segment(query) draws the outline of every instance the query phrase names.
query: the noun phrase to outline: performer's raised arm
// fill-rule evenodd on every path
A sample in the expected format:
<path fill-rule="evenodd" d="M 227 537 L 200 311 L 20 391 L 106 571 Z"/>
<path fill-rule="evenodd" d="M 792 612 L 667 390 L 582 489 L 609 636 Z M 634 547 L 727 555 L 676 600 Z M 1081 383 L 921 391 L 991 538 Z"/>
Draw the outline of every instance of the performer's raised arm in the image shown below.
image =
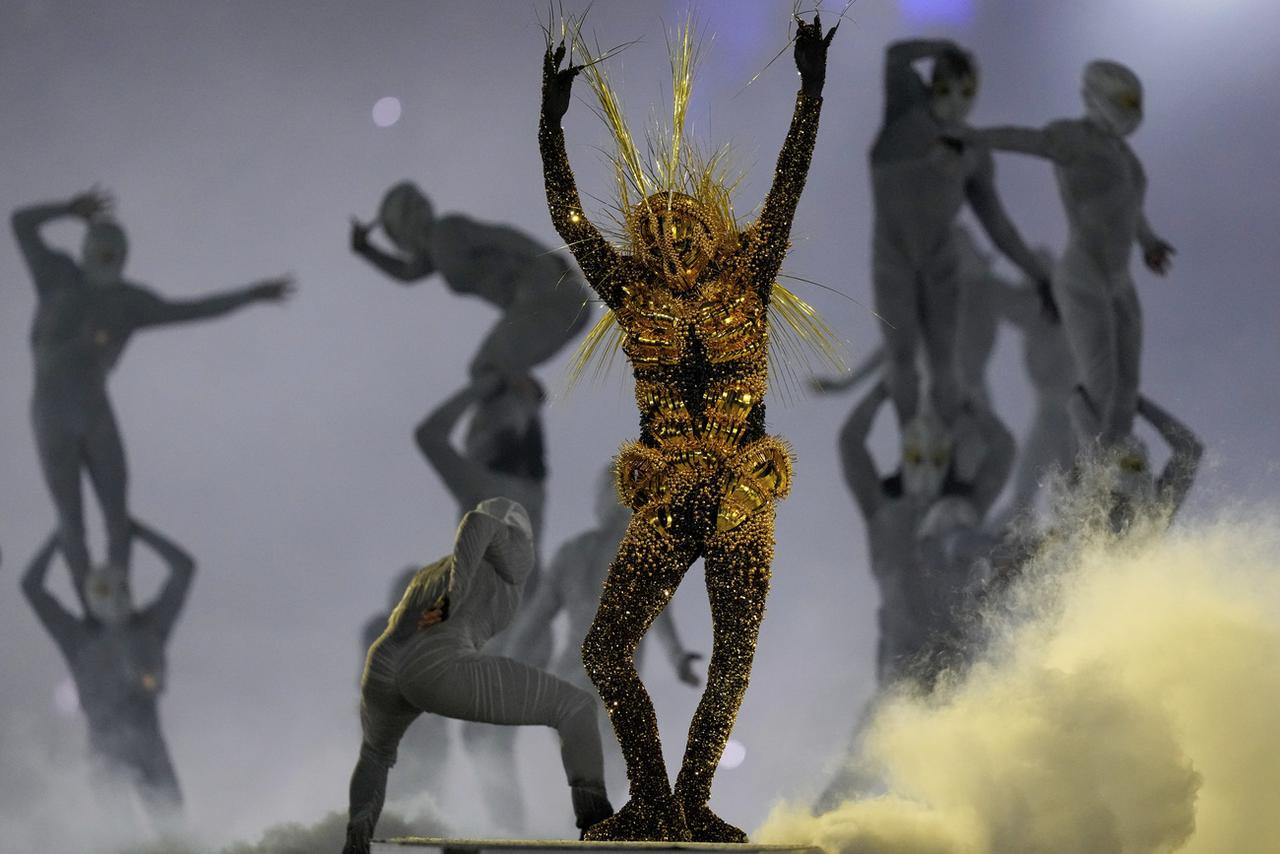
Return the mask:
<path fill-rule="evenodd" d="M 611 309 L 620 305 L 622 279 L 620 274 L 621 256 L 586 217 L 568 159 L 563 130 L 560 123 L 568 108 L 573 78 L 580 72 L 582 66 L 559 67 L 565 56 L 565 47 L 563 43 L 553 50 L 549 45 L 544 57 L 541 116 L 539 130 L 539 145 L 542 158 L 548 206 L 554 226 L 573 254 L 588 283 Z"/>
<path fill-rule="evenodd" d="M 454 428 L 469 408 L 484 396 L 495 380 L 492 374 L 485 374 L 479 381 L 468 384 L 445 400 L 419 424 L 414 433 L 415 443 L 440 477 L 449 493 L 463 506 L 471 504 L 478 496 L 486 493 L 493 478 L 483 463 L 459 452 L 450 439 Z"/>
<path fill-rule="evenodd" d="M 352 252 L 364 258 L 396 282 L 403 285 L 415 285 L 434 274 L 436 270 L 432 257 L 423 251 L 409 255 L 393 255 L 380 249 L 370 241 L 369 234 L 377 222 L 366 224 L 353 216 L 351 220 L 350 244 Z"/>
<path fill-rule="evenodd" d="M 884 125 L 888 124 L 917 106 L 927 104 L 929 97 L 929 87 L 913 66 L 914 62 L 926 59 L 934 59 L 947 52 L 962 52 L 955 42 L 948 40 L 911 39 L 892 43 L 885 51 L 884 81 Z"/>
<path fill-rule="evenodd" d="M 55 253 L 45 242 L 41 233 L 43 225 L 53 220 L 68 216 L 78 217 L 86 222 L 100 214 L 109 213 L 113 203 L 110 196 L 95 189 L 76 196 L 68 201 L 33 205 L 17 209 L 11 214 L 11 224 L 16 240 L 34 280 L 37 290 L 42 292 L 50 285 L 44 275 L 49 260 Z"/>
<path fill-rule="evenodd" d="M 46 588 L 46 578 L 53 558 L 59 543 L 59 535 L 56 531 L 49 536 L 24 573 L 22 581 L 23 592 L 42 625 L 65 655 L 69 655 L 72 648 L 83 632 L 81 622 L 60 603 Z"/>
<path fill-rule="evenodd" d="M 1137 413 L 1144 418 L 1154 427 L 1171 449 L 1171 456 L 1156 482 L 1156 489 L 1159 500 L 1168 508 L 1171 518 L 1178 512 L 1193 484 L 1204 449 L 1203 444 L 1191 429 L 1170 413 L 1141 394 L 1137 404 Z"/>
<path fill-rule="evenodd" d="M 810 390 L 822 394 L 829 394 L 842 392 L 852 389 L 869 378 L 882 372 L 885 360 L 885 349 L 881 346 L 873 350 L 857 365 L 843 374 L 834 376 L 818 376 L 811 379 L 809 385 Z"/>
<path fill-rule="evenodd" d="M 989 151 L 982 151 L 978 168 L 965 184 L 966 197 L 971 208 L 995 246 L 1035 284 L 1043 300 L 1052 306 L 1052 297 L 1049 291 L 1050 270 L 1043 260 L 1026 245 L 1018 230 L 1010 219 L 996 190 L 994 161 Z"/>
<path fill-rule="evenodd" d="M 144 617 L 160 637 L 167 640 L 186 602 L 195 570 L 195 561 L 185 550 L 158 532 L 135 520 L 133 524 L 133 535 L 152 549 L 168 567 L 169 574 L 158 596 L 143 612 Z"/>
<path fill-rule="evenodd" d="M 1174 247 L 1155 233 L 1144 212 L 1140 214 L 1137 226 L 1137 240 L 1143 252 L 1144 262 L 1148 268 L 1157 274 L 1162 276 L 1167 273 L 1171 262 L 1171 256 L 1176 253 Z"/>
<path fill-rule="evenodd" d="M 188 300 L 169 300 L 143 288 L 135 287 L 128 306 L 134 326 L 143 327 L 189 322 L 215 318 L 232 312 L 256 302 L 283 302 L 293 290 L 293 280 L 291 275 L 259 281 L 245 287 Z"/>
<path fill-rule="evenodd" d="M 1016 126 L 1000 126 L 981 129 L 961 128 L 947 131 L 945 136 L 952 136 L 960 141 L 980 145 L 991 149 L 1035 156 L 1054 161 L 1062 161 L 1068 157 L 1068 151 L 1062 136 L 1061 123 L 1055 122 L 1042 129 Z"/>
<path fill-rule="evenodd" d="M 882 496 L 881 478 L 867 445 L 867 441 L 879 409 L 889 398 L 887 387 L 879 381 L 856 406 L 839 433 L 839 449 L 844 476 L 865 518 L 870 519 L 878 509 Z"/>
<path fill-rule="evenodd" d="M 815 143 L 822 100 L 821 95 L 825 79 L 827 49 L 838 27 L 834 27 L 823 37 L 820 16 L 815 15 L 814 24 L 807 24 L 798 20 L 794 51 L 795 62 L 802 79 L 791 124 L 778 158 L 773 182 L 762 206 L 760 215 L 747 234 L 753 276 L 757 286 L 767 298 L 789 246 L 792 222 L 807 176 Z"/>

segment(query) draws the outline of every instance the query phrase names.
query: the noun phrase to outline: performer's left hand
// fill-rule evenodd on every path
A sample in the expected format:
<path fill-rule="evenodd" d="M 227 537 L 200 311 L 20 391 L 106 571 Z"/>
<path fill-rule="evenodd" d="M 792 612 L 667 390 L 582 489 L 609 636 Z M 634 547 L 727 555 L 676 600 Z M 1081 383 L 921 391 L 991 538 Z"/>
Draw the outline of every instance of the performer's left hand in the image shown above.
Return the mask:
<path fill-rule="evenodd" d="M 1144 262 L 1151 271 L 1161 276 L 1166 275 L 1171 265 L 1171 259 L 1176 250 L 1170 244 L 1158 239 L 1144 251 Z"/>
<path fill-rule="evenodd" d="M 820 96 L 825 79 L 827 50 L 838 28 L 839 22 L 823 37 L 820 14 L 815 13 L 813 24 L 808 24 L 796 16 L 797 28 L 794 50 L 795 63 L 802 79 L 802 87 L 805 94 L 812 97 Z"/>
<path fill-rule="evenodd" d="M 566 47 L 563 41 L 556 48 L 548 46 L 544 55 L 542 87 L 542 115 L 550 122 L 559 123 L 567 111 L 570 100 L 573 80 L 584 66 L 571 64 L 561 67 L 566 54 Z"/>
<path fill-rule="evenodd" d="M 423 630 L 444 621 L 444 607 L 440 606 L 427 610 L 423 610 L 420 614 L 417 625 L 418 630 Z"/>
<path fill-rule="evenodd" d="M 694 668 L 694 664 L 704 658 L 700 653 L 686 652 L 681 657 L 677 666 L 677 677 L 683 683 L 693 687 L 697 687 L 701 684 L 701 680 Z"/>

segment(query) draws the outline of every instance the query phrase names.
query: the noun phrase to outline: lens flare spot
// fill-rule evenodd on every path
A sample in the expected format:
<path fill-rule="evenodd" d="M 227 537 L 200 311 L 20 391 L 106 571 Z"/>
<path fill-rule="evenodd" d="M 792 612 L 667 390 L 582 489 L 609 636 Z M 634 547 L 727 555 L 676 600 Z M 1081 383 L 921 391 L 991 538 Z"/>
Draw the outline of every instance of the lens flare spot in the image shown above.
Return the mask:
<path fill-rule="evenodd" d="M 745 761 L 746 753 L 746 748 L 742 743 L 736 740 L 730 739 L 726 746 L 719 763 L 719 767 L 730 770 L 737 768 Z"/>
<path fill-rule="evenodd" d="M 389 96 L 379 99 L 372 108 L 372 117 L 375 124 L 380 127 L 389 127 L 395 124 L 400 119 L 402 111 L 401 104 L 397 98 Z"/>

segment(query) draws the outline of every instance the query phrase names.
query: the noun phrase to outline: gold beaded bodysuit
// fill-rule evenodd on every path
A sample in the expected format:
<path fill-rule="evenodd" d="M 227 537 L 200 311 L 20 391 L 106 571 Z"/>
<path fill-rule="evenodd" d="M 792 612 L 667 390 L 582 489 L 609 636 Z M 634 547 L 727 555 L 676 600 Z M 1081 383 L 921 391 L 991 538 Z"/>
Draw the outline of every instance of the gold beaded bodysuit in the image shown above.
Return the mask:
<path fill-rule="evenodd" d="M 800 92 L 774 180 L 757 220 L 739 231 L 727 203 L 727 188 L 685 183 L 686 194 L 667 187 L 623 208 L 631 252 L 618 250 L 586 219 L 570 168 L 562 128 L 544 118 L 538 132 L 549 206 L 554 225 L 575 256 L 587 280 L 613 314 L 634 376 L 640 419 L 640 438 L 623 446 L 615 464 L 619 494 L 635 512 L 604 584 L 597 614 L 583 644 L 583 663 L 603 700 L 626 761 L 632 800 L 620 814 L 588 831 L 587 839 L 624 839 L 654 832 L 637 827 L 669 826 L 653 816 L 672 802 L 652 703 L 633 665 L 635 649 L 694 561 L 703 557 L 714 635 L 706 689 L 693 718 L 674 795 L 695 841 L 746 841 L 745 834 L 716 817 L 707 806 L 712 779 L 746 690 L 768 588 L 773 547 L 774 501 L 788 493 L 791 475 L 790 453 L 782 441 L 765 433 L 770 300 L 815 142 L 821 99 Z M 605 102 L 598 76 L 592 83 Z"/>

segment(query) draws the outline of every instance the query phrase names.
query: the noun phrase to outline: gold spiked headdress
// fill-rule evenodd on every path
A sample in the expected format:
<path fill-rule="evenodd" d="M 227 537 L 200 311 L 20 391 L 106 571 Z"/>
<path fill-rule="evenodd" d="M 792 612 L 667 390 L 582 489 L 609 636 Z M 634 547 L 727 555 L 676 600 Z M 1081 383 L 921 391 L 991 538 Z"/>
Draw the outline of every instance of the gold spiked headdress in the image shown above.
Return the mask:
<path fill-rule="evenodd" d="M 615 232 L 631 255 L 649 260 L 653 269 L 662 269 L 673 292 L 686 289 L 717 250 L 737 245 L 741 231 L 732 206 L 732 195 L 742 176 L 729 174 L 727 145 L 707 155 L 687 139 L 686 120 L 702 40 L 690 16 L 666 38 L 672 74 L 672 111 L 670 128 L 655 122 L 646 137 L 646 152 L 643 156 L 629 127 L 599 52 L 586 46 L 579 28 L 570 34 L 576 50 L 583 56 L 584 74 L 598 99 L 597 113 L 609 128 L 616 144 L 610 158 L 614 167 L 617 195 L 614 211 Z M 811 355 L 839 370 L 845 370 L 839 339 L 808 303 L 775 281 L 768 311 L 774 334 L 769 337 L 771 371 L 785 388 L 794 384 L 797 368 L 809 374 L 814 370 Z M 608 370 L 622 340 L 615 313 L 606 310 L 579 348 L 571 368 L 571 387 L 594 362 L 596 374 Z"/>

